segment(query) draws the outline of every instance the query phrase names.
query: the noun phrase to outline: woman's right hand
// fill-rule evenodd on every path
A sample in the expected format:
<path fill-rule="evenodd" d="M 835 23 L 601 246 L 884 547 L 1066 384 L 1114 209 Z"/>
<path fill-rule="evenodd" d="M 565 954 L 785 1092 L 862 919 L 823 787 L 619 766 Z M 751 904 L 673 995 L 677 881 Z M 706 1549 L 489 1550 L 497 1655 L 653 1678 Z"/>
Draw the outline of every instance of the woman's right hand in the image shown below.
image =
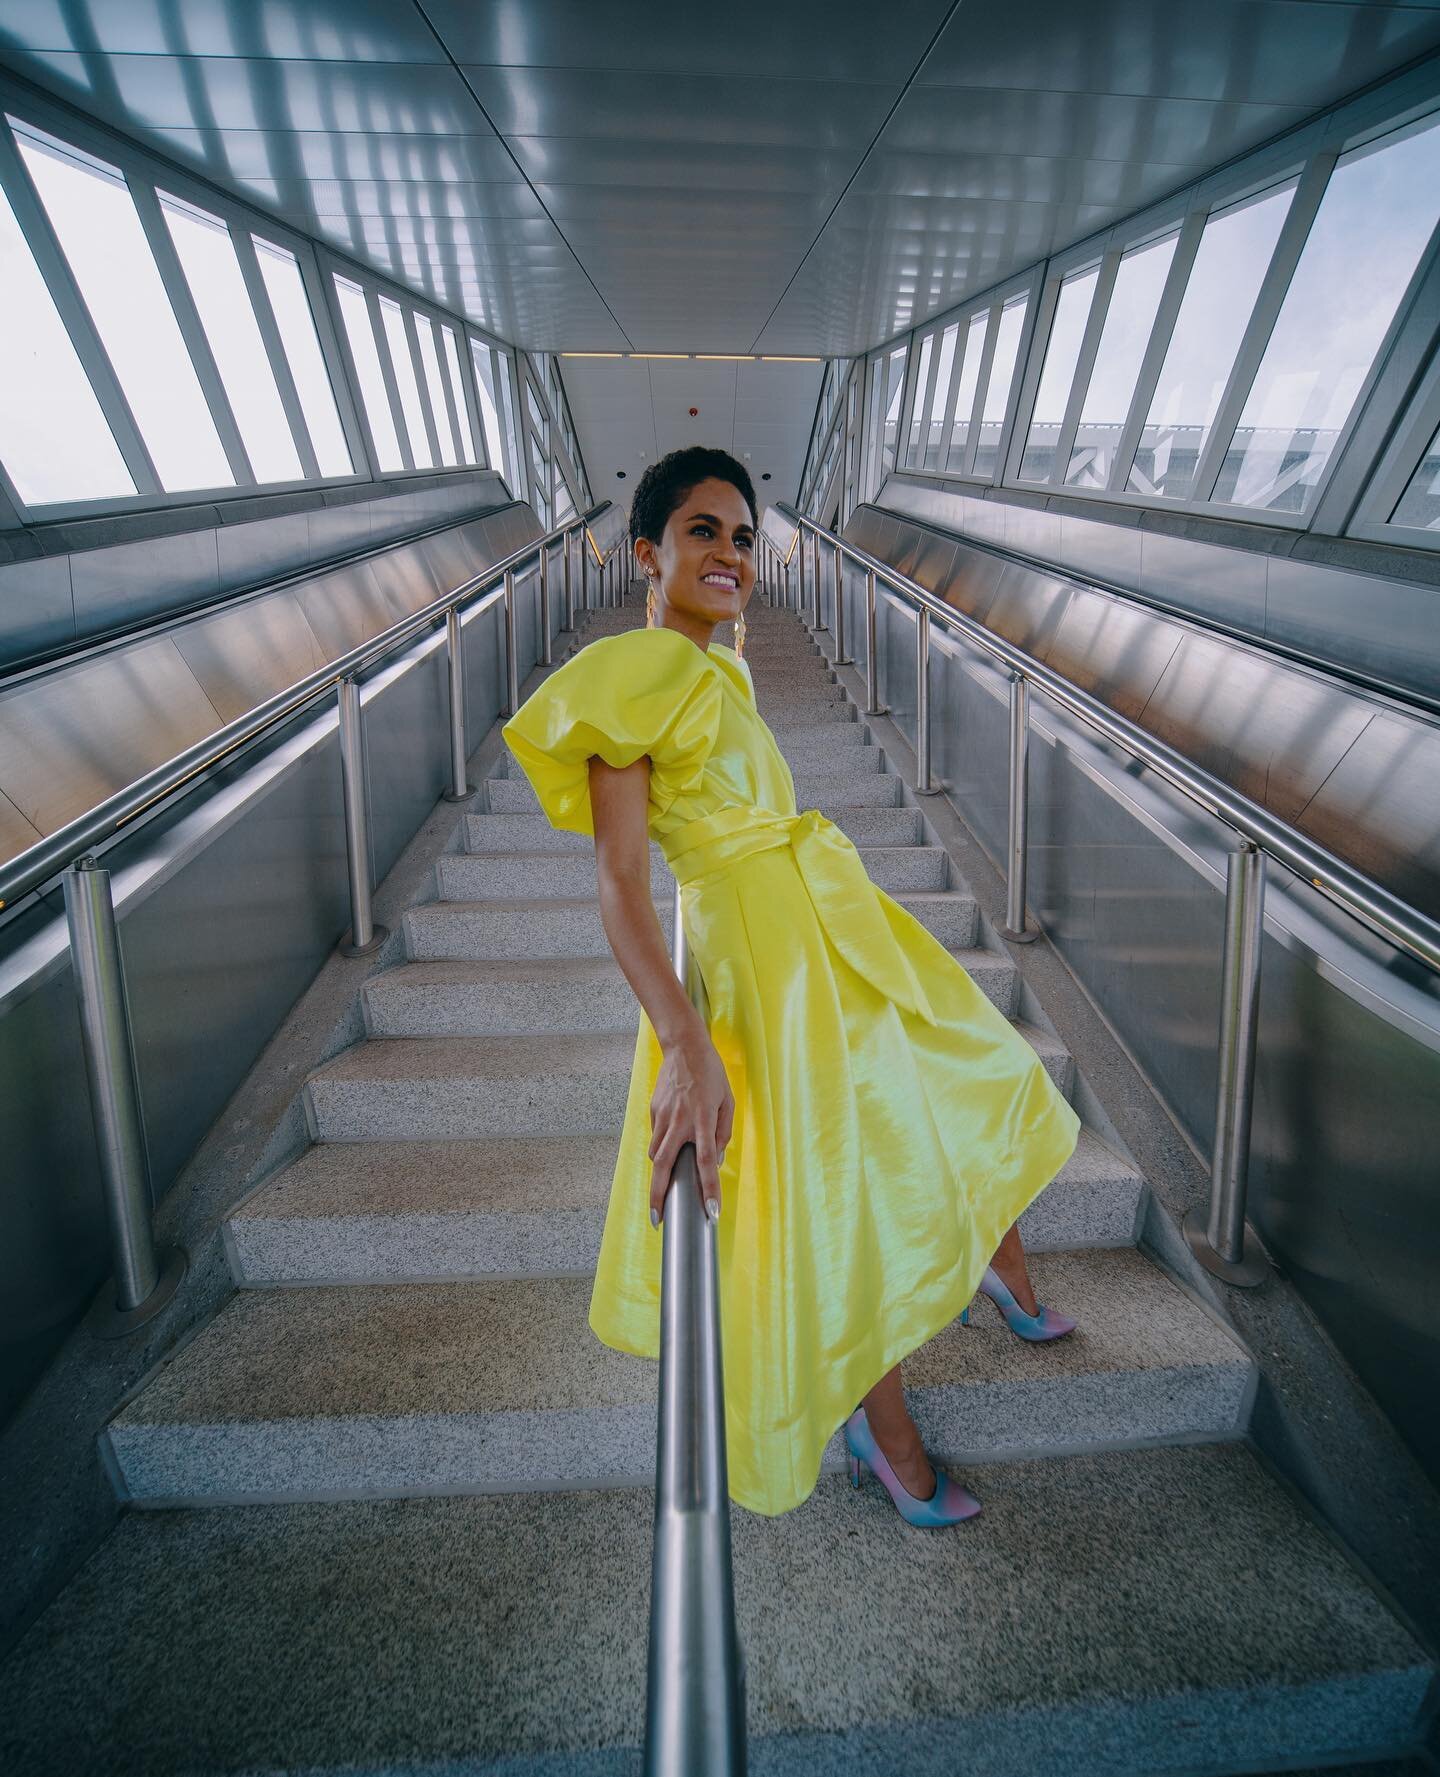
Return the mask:
<path fill-rule="evenodd" d="M 711 1220 L 718 1219 L 720 1208 L 719 1162 L 733 1130 L 734 1101 L 722 1060 L 703 1027 L 666 1048 L 651 1102 L 652 1136 L 648 1154 L 653 1164 L 650 1197 L 651 1222 L 658 1227 L 676 1158 L 687 1141 L 695 1145 L 701 1199 Z"/>

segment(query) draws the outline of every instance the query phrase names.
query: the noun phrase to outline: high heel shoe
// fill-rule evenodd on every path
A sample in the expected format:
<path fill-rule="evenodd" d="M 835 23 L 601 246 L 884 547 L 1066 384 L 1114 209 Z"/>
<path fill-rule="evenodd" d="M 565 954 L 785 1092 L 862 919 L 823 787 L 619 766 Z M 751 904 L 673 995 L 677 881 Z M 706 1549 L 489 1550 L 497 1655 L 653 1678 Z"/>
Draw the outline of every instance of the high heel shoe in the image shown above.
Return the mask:
<path fill-rule="evenodd" d="M 1020 1306 L 1013 1295 L 992 1269 L 987 1269 L 980 1283 L 980 1290 L 995 1304 L 1013 1333 L 1029 1342 L 1040 1342 L 1060 1338 L 1072 1332 L 1078 1324 L 1075 1320 L 1038 1303 L 1036 1315 L 1027 1314 Z M 969 1306 L 961 1314 L 961 1325 L 969 1326 Z"/>
<path fill-rule="evenodd" d="M 859 1489 L 862 1469 L 868 1467 L 884 1485 L 901 1516 L 909 1524 L 919 1527 L 943 1527 L 961 1522 L 978 1514 L 981 1509 L 979 1500 L 937 1468 L 935 1491 L 929 1499 L 919 1500 L 904 1487 L 875 1440 L 862 1407 L 858 1407 L 844 1425 L 852 1487 Z"/>

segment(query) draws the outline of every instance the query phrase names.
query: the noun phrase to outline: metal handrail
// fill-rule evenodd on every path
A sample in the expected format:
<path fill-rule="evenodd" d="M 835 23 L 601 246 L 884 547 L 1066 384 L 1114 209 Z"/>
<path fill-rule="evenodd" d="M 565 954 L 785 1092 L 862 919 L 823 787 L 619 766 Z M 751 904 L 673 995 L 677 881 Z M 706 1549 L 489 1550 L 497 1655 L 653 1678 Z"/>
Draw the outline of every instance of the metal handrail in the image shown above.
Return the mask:
<path fill-rule="evenodd" d="M 481 590 L 498 582 L 490 601 L 477 607 L 477 611 L 501 599 L 507 578 L 571 533 L 586 527 L 611 505 L 607 502 L 528 543 L 409 616 L 336 658 L 207 736 L 0 866 L 0 909 L 8 908 L 82 855 L 103 844 L 142 813 L 270 729 L 304 710 L 347 677 L 358 675 L 466 603 Z"/>
<path fill-rule="evenodd" d="M 960 634 L 1086 724 L 1125 749 L 1170 784 L 1250 842 L 1293 870 L 1366 926 L 1436 970 L 1440 970 L 1440 922 L 1435 921 L 1344 860 L 1134 723 L 1074 685 L 1037 658 L 998 636 L 873 555 L 798 514 L 791 521 L 833 542 L 842 554 L 950 630 Z"/>
<path fill-rule="evenodd" d="M 172 1296 L 187 1268 L 184 1252 L 156 1253 L 148 1154 L 110 872 L 97 864 L 92 850 L 244 747 L 310 707 L 332 689 L 336 692 L 351 921 L 342 954 L 359 957 L 374 952 L 389 934 L 373 918 L 360 674 L 441 621 L 446 634 L 450 801 L 469 797 L 461 609 L 472 601 L 477 612 L 503 600 L 508 714 L 519 708 L 519 680 L 514 608 L 516 573 L 538 557 L 542 664 L 551 663 L 549 561 L 554 543 L 562 545 L 566 628 L 573 628 L 572 542 L 581 538 L 581 604 L 589 608 L 589 541 L 604 576 L 615 581 L 618 544 L 602 555 L 588 527 L 611 503 L 606 502 L 547 532 L 193 745 L 0 868 L 0 907 L 10 906 L 62 871 L 70 948 L 101 1180 L 114 1262 L 116 1294 L 112 1311 L 97 1320 L 97 1330 L 108 1337 L 126 1333 L 152 1318 Z"/>
<path fill-rule="evenodd" d="M 659 1396 L 644 1768 L 648 1777 L 742 1777 L 746 1767 L 745 1679 L 734 1606 L 715 1230 L 702 1208 L 694 1145 L 686 1144 L 675 1163 L 667 1196 L 663 1228 Z M 677 975 L 704 1016 L 704 986 L 692 968 L 682 922 L 680 888 L 675 890 L 673 955 Z"/>
<path fill-rule="evenodd" d="M 1039 935 L 1027 922 L 1029 692 L 1033 685 L 1053 703 L 1126 753 L 1234 832 L 1238 842 L 1227 860 L 1225 931 L 1221 969 L 1216 1124 L 1208 1206 L 1191 1210 L 1183 1224 L 1191 1249 L 1206 1268 L 1231 1284 L 1253 1286 L 1269 1274 L 1268 1263 L 1245 1222 L 1259 1001 L 1267 859 L 1273 857 L 1366 927 L 1430 968 L 1440 972 L 1440 925 L 1368 876 L 1019 648 L 875 556 L 788 507 L 778 507 L 799 540 L 811 533 L 815 546 L 814 614 L 820 616 L 819 543 L 822 537 L 833 545 L 837 665 L 843 652 L 843 563 L 847 558 L 865 573 L 868 715 L 880 715 L 876 614 L 878 585 L 886 585 L 916 612 L 916 788 L 920 794 L 935 794 L 930 768 L 929 661 L 931 627 L 937 622 L 1006 669 L 1009 683 L 1008 815 L 1005 938 L 1025 943 Z M 767 537 L 768 590 L 776 596 L 778 547 Z"/>

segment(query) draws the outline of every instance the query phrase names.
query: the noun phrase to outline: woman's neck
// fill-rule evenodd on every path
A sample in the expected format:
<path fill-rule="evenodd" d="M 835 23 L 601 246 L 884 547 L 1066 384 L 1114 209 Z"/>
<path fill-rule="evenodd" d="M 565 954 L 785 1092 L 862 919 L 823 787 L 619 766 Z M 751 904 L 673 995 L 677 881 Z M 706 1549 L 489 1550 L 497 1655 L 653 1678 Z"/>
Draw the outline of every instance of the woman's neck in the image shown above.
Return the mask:
<path fill-rule="evenodd" d="M 673 630 L 685 636 L 703 651 L 708 652 L 717 624 L 690 614 L 673 610 L 667 607 L 660 615 L 657 626 Z"/>

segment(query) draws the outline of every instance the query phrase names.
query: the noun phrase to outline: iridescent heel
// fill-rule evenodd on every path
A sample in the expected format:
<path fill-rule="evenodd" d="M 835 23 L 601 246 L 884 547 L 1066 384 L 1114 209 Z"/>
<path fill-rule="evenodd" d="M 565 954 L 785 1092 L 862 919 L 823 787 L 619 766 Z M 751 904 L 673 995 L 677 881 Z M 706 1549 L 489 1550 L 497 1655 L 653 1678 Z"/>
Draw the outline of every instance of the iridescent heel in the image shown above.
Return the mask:
<path fill-rule="evenodd" d="M 942 1471 L 936 1468 L 936 1490 L 928 1500 L 918 1500 L 905 1488 L 876 1442 L 862 1407 L 856 1409 L 843 1428 L 849 1456 L 849 1470 L 852 1487 L 859 1488 L 864 1468 L 868 1468 L 882 1482 L 903 1519 L 912 1526 L 930 1528 L 947 1527 L 974 1517 L 982 1510 L 979 1501 Z"/>
<path fill-rule="evenodd" d="M 1038 1303 L 1036 1315 L 1027 1314 L 1020 1306 L 1013 1295 L 992 1269 L 987 1269 L 981 1281 L 980 1290 L 995 1304 L 1013 1333 L 1030 1342 L 1042 1342 L 1062 1338 L 1075 1330 L 1077 1321 Z M 961 1314 L 961 1325 L 969 1326 L 969 1306 Z"/>

